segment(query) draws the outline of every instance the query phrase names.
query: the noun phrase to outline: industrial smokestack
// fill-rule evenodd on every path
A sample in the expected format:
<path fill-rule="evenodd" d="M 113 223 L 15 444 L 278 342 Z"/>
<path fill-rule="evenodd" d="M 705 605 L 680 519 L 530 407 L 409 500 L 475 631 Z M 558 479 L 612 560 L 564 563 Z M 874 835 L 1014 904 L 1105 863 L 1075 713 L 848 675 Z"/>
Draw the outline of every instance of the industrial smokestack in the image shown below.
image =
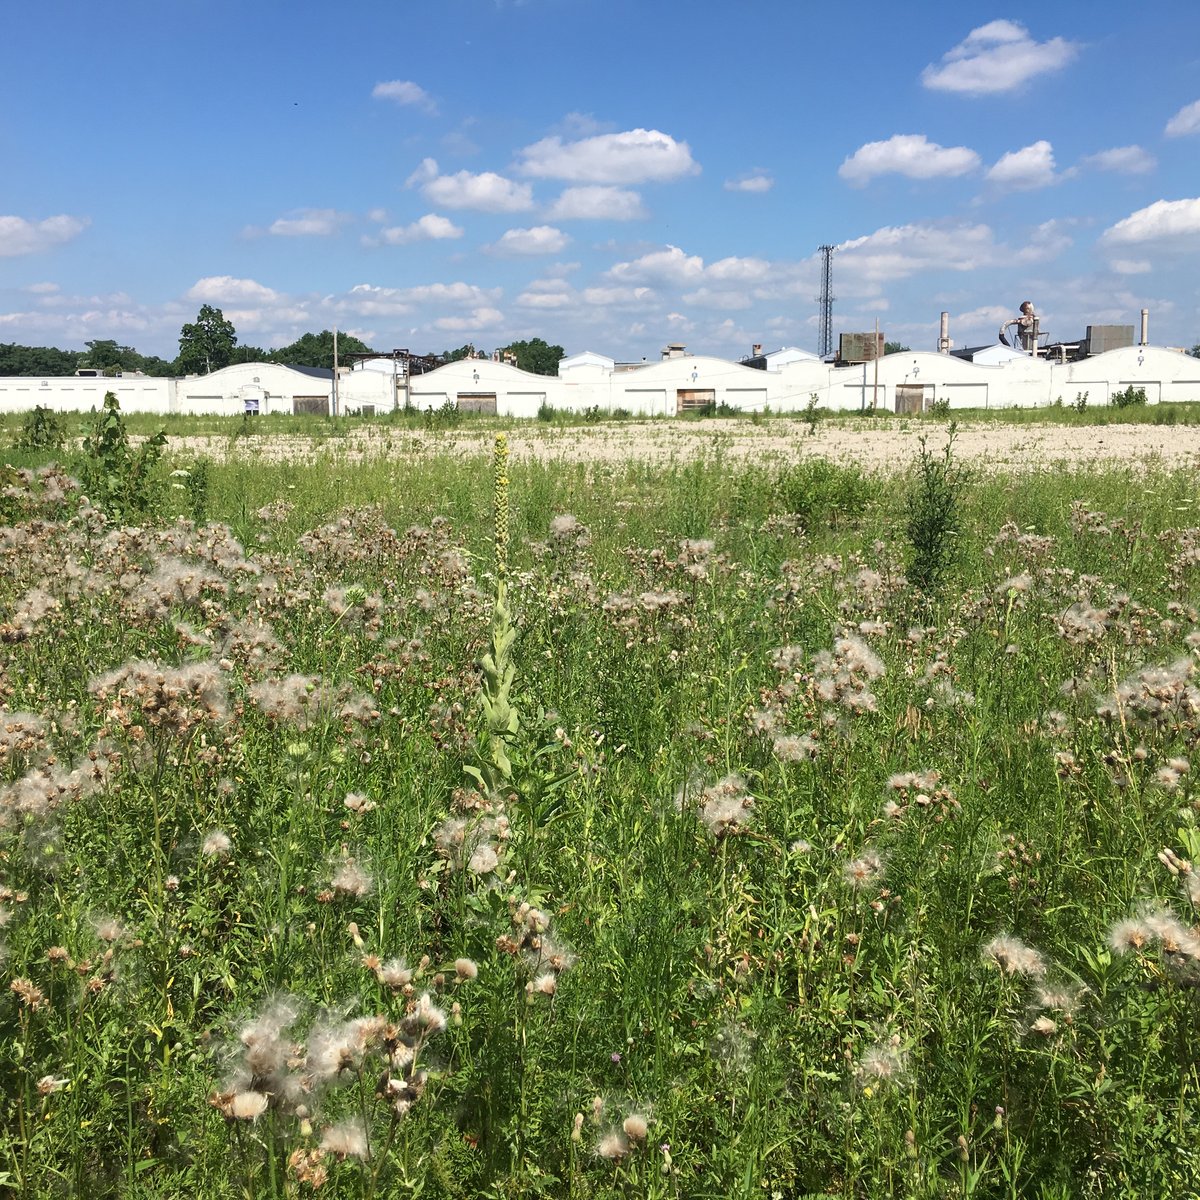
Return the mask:
<path fill-rule="evenodd" d="M 949 314 L 946 310 L 940 313 L 940 329 L 938 343 L 938 352 L 942 354 L 948 354 L 951 347 L 951 343 L 949 335 Z"/>
<path fill-rule="evenodd" d="M 1140 346 L 1148 346 L 1148 323 L 1149 315 L 1147 307 L 1141 310 L 1141 323 Z"/>

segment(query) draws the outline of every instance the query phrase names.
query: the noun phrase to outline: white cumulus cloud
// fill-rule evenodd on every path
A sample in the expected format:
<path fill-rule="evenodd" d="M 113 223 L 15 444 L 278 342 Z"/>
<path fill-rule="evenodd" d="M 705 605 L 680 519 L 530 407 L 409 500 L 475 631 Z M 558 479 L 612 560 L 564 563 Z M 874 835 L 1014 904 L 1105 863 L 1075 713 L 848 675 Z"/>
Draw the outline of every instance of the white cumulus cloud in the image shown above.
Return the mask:
<path fill-rule="evenodd" d="M 1058 36 L 1044 43 L 1034 40 L 1023 25 L 1009 20 L 998 19 L 972 30 L 964 40 L 944 55 L 940 64 L 931 64 L 922 71 L 921 80 L 926 88 L 976 96 L 1013 91 L 1037 76 L 1063 68 L 1078 55 L 1078 46 Z"/>
<path fill-rule="evenodd" d="M 406 226 L 389 227 L 379 230 L 379 239 L 389 245 L 400 245 L 418 241 L 431 240 L 449 240 L 463 237 L 464 230 L 446 217 L 433 213 L 425 215 Z"/>
<path fill-rule="evenodd" d="M 437 113 L 436 104 L 426 91 L 413 81 L 395 80 L 377 83 L 372 91 L 373 98 L 391 100 L 401 105 L 418 107 L 430 113 Z"/>
<path fill-rule="evenodd" d="M 1200 132 L 1200 99 L 1181 108 L 1168 122 L 1164 130 L 1165 135 L 1170 137 L 1183 136 Z"/>
<path fill-rule="evenodd" d="M 1200 197 L 1172 201 L 1160 200 L 1135 212 L 1113 225 L 1103 233 L 1101 241 L 1108 246 L 1132 245 L 1169 240 L 1176 244 L 1182 239 L 1200 239 Z"/>
<path fill-rule="evenodd" d="M 657 282 L 681 284 L 695 284 L 703 277 L 704 263 L 701 257 L 687 254 L 680 248 L 668 245 L 664 249 L 650 252 L 631 261 L 617 263 L 606 272 L 611 279 L 624 282 Z"/>
<path fill-rule="evenodd" d="M 595 185 L 581 185 L 565 189 L 547 211 L 547 216 L 553 220 L 589 219 L 608 220 L 627 220 L 644 219 L 648 214 L 638 192 L 613 186 Z"/>
<path fill-rule="evenodd" d="M 552 226 L 542 225 L 529 228 L 516 228 L 508 230 L 489 248 L 492 252 L 504 255 L 513 255 L 522 256 L 560 253 L 569 244 L 570 238 L 560 230 Z"/>
<path fill-rule="evenodd" d="M 1127 174 L 1140 174 L 1152 171 L 1158 163 L 1153 155 L 1141 147 L 1135 145 L 1107 149 L 1085 157 L 1082 161 L 1086 165 L 1097 169 Z"/>
<path fill-rule="evenodd" d="M 276 291 L 253 280 L 222 275 L 200 278 L 185 294 L 185 298 L 212 304 L 227 304 L 250 303 L 263 304 L 275 302 L 280 298 Z"/>
<path fill-rule="evenodd" d="M 539 178 L 555 178 L 577 183 L 622 184 L 669 181 L 698 173 L 700 169 L 692 157 L 689 145 L 659 131 L 640 128 L 623 132 L 603 134 L 568 142 L 557 136 L 547 137 L 519 151 L 518 169 L 524 174 Z"/>
<path fill-rule="evenodd" d="M 409 178 L 406 185 L 419 187 L 428 200 L 448 208 L 492 212 L 510 212 L 527 211 L 533 207 L 532 188 L 528 185 L 515 182 L 493 172 L 474 174 L 465 170 L 449 175 L 441 174 L 434 159 L 426 158 Z"/>
<path fill-rule="evenodd" d="M 1019 150 L 1006 153 L 988 170 L 986 177 L 988 181 L 1001 187 L 1014 190 L 1026 190 L 1044 187 L 1057 181 L 1056 166 L 1051 142 L 1040 140 Z"/>
<path fill-rule="evenodd" d="M 767 279 L 772 272 L 772 264 L 764 259 L 731 256 L 715 261 L 707 266 L 704 273 L 706 280 L 725 282 L 757 282 Z"/>
<path fill-rule="evenodd" d="M 90 218 L 81 218 L 62 214 L 35 221 L 13 215 L 0 216 L 0 257 L 12 257 L 42 252 L 70 241 L 79 235 L 90 223 Z"/>
<path fill-rule="evenodd" d="M 860 185 L 881 174 L 898 174 L 915 179 L 930 179 L 962 176 L 978 168 L 981 160 L 976 152 L 964 146 L 944 147 L 927 139 L 925 135 L 898 134 L 886 140 L 866 143 L 844 160 L 838 172 L 842 178 L 853 184 Z"/>

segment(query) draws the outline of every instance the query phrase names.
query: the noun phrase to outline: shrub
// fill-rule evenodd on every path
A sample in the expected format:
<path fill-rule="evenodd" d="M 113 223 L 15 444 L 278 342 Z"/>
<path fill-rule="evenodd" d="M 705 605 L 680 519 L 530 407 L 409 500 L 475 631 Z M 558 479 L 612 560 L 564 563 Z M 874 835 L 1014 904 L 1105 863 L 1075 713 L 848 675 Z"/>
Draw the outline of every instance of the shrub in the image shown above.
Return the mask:
<path fill-rule="evenodd" d="M 818 406 L 820 397 L 814 391 L 810 396 L 803 412 L 802 417 L 808 427 L 808 436 L 814 436 L 816 432 L 816 427 L 821 414 Z"/>
<path fill-rule="evenodd" d="M 145 440 L 135 449 L 131 446 L 116 395 L 110 392 L 105 395 L 104 404 L 91 434 L 84 439 L 81 480 L 92 503 L 111 517 L 120 520 L 145 514 L 152 508 L 156 490 L 154 471 L 167 444 L 166 433 L 162 430 Z"/>
<path fill-rule="evenodd" d="M 1147 395 L 1144 387 L 1134 387 L 1131 383 L 1125 390 L 1113 393 L 1110 399 L 1110 406 L 1119 409 L 1136 406 L 1144 406 L 1147 402 Z"/>
<path fill-rule="evenodd" d="M 909 496 L 906 534 L 911 550 L 907 571 L 910 581 L 926 596 L 934 595 L 944 582 L 957 554 L 957 538 L 961 520 L 959 499 L 963 483 L 963 470 L 954 462 L 952 450 L 957 424 L 951 422 L 946 447 L 940 456 L 930 451 L 925 438 L 921 437 L 916 478 Z"/>
<path fill-rule="evenodd" d="M 26 417 L 14 445 L 18 449 L 48 450 L 61 448 L 65 442 L 66 432 L 58 416 L 50 409 L 38 404 Z"/>
<path fill-rule="evenodd" d="M 809 528 L 841 518 L 853 519 L 861 516 L 871 497 L 873 490 L 871 483 L 857 468 L 837 466 L 820 458 L 786 467 L 773 489 L 780 510 L 798 518 L 805 527 Z"/>
<path fill-rule="evenodd" d="M 429 429 L 450 428 L 460 425 L 463 414 L 454 401 L 448 399 L 435 410 L 431 404 L 424 412 L 424 425 Z"/>

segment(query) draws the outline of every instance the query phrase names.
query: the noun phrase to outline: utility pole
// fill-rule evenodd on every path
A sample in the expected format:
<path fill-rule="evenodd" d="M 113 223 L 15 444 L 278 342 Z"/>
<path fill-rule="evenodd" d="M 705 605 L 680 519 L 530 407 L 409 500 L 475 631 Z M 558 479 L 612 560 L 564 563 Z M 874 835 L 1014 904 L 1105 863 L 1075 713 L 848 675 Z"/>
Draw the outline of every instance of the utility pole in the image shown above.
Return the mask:
<path fill-rule="evenodd" d="M 832 257 L 836 247 L 832 245 L 823 245 L 818 248 L 823 257 L 822 278 L 822 292 L 816 299 L 820 307 L 819 346 L 820 357 L 827 357 L 832 351 L 832 304 L 835 298 L 832 292 Z"/>
<path fill-rule="evenodd" d="M 874 338 L 872 346 L 872 357 L 874 361 L 874 376 L 871 409 L 877 410 L 878 388 L 879 330 L 879 321 L 876 317 L 874 331 Z"/>
<path fill-rule="evenodd" d="M 332 413 L 335 418 L 338 414 L 339 403 L 338 370 L 338 331 L 335 323 L 333 330 L 333 361 Z"/>

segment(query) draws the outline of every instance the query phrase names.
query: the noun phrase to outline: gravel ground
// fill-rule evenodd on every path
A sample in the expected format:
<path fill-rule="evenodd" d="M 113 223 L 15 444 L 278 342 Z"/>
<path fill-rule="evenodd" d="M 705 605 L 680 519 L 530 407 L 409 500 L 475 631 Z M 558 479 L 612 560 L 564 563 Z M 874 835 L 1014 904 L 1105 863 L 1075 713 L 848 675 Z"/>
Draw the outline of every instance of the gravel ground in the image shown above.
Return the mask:
<path fill-rule="evenodd" d="M 663 464 L 717 456 L 740 462 L 777 463 L 815 457 L 855 464 L 869 472 L 903 470 L 913 462 L 922 433 L 936 450 L 945 443 L 944 427 L 892 419 L 822 421 L 812 437 L 802 421 L 773 418 L 756 425 L 744 419 L 664 422 L 630 421 L 561 429 L 522 423 L 508 433 L 512 458 L 615 463 L 630 460 Z M 954 450 L 958 459 L 980 467 L 1024 471 L 1063 465 L 1200 467 L 1200 426 L 1160 426 L 1140 424 L 1079 427 L 960 422 Z M 171 450 L 185 454 L 202 454 L 222 460 L 232 456 L 282 461 L 312 461 L 329 456 L 351 461 L 381 457 L 408 462 L 438 455 L 469 456 L 490 454 L 495 430 L 427 432 L 369 425 L 340 437 L 172 438 Z"/>

